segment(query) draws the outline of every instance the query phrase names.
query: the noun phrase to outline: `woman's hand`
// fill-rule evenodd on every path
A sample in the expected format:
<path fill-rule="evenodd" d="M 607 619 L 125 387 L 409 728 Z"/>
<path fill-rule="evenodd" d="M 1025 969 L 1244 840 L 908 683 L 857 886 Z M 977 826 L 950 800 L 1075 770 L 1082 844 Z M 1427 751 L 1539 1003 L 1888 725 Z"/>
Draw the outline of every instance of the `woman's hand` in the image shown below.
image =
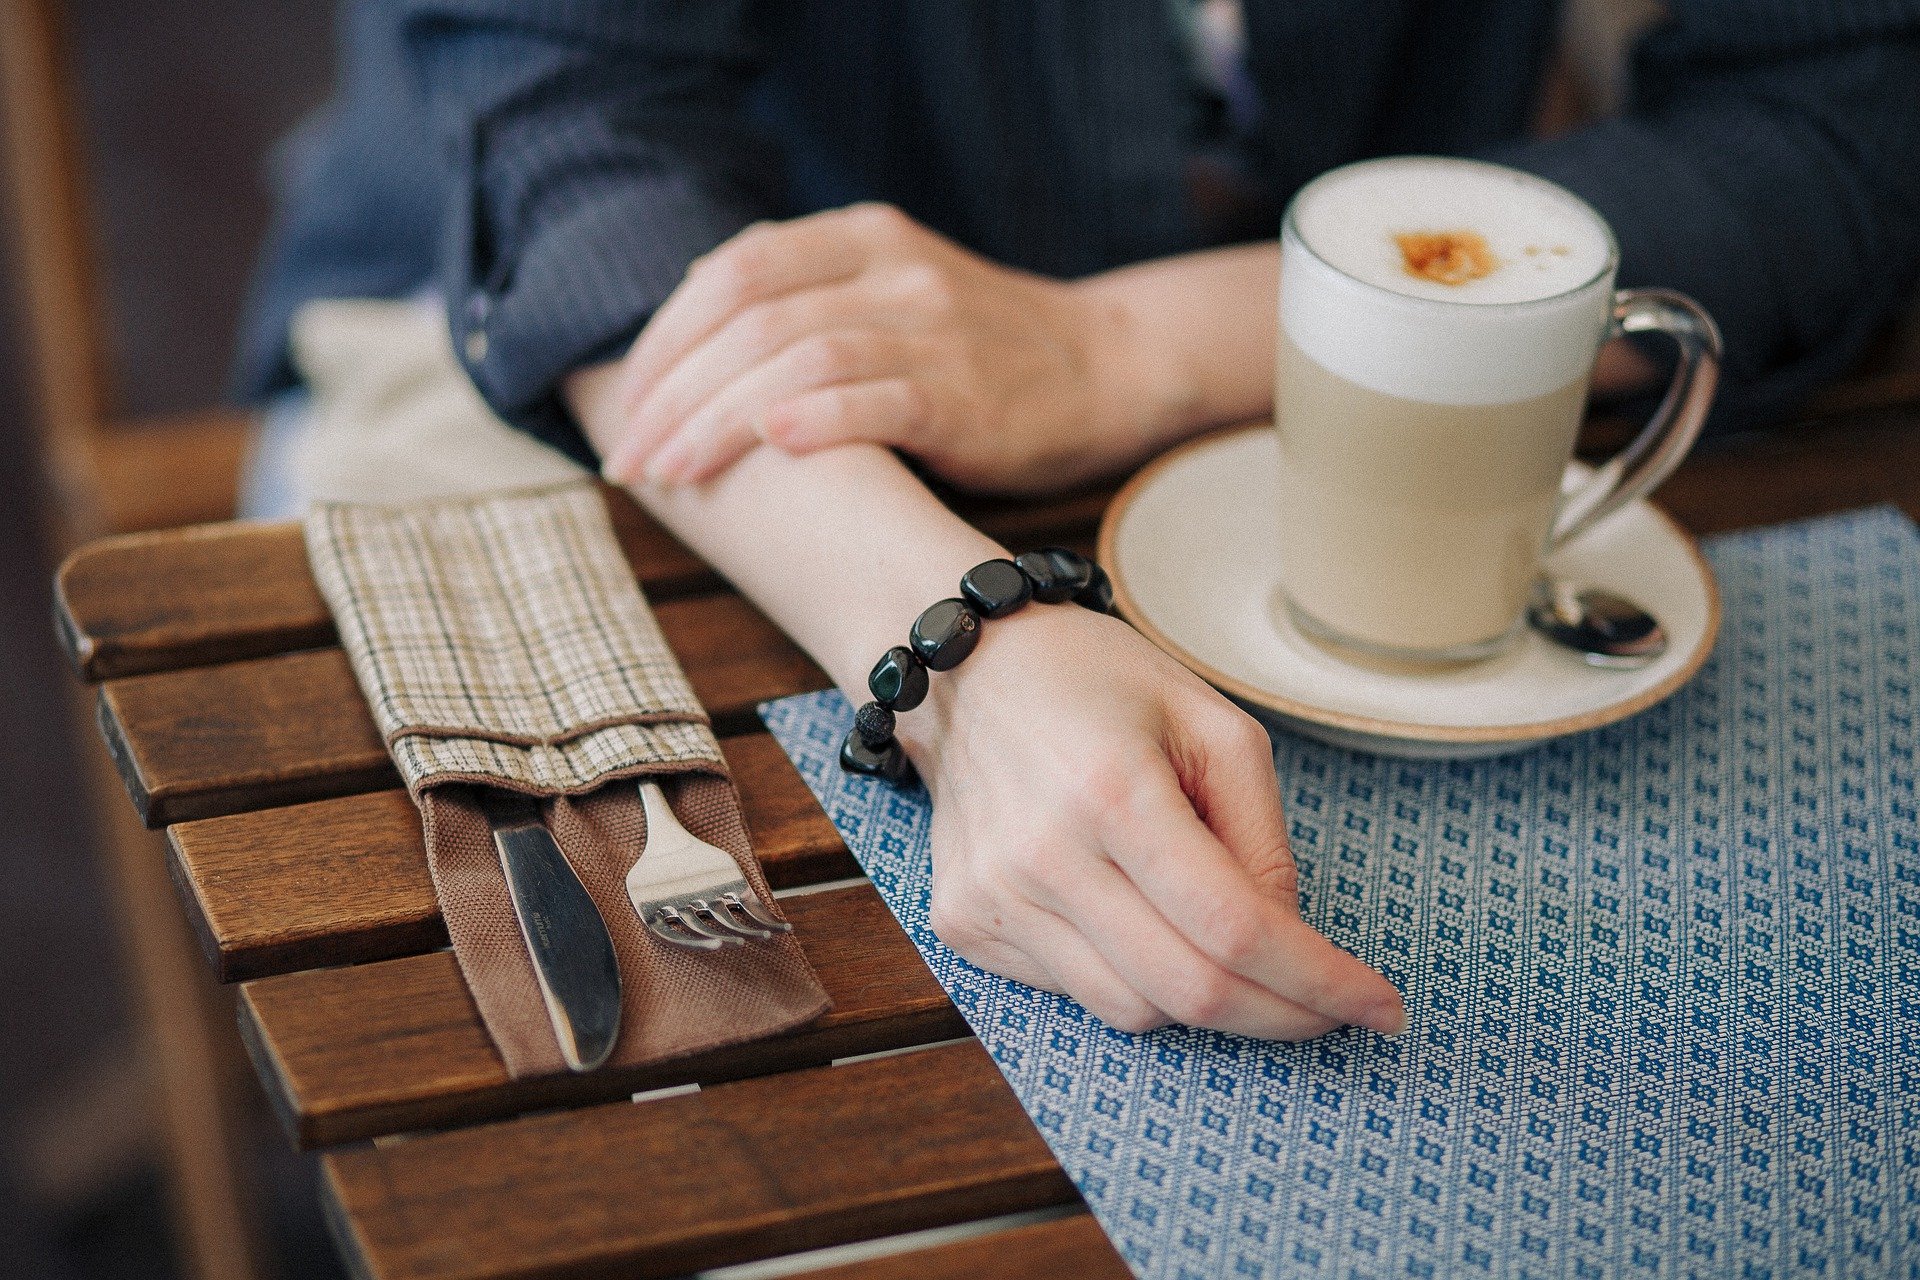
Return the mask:
<path fill-rule="evenodd" d="M 986 628 L 979 648 L 960 667 L 936 678 L 926 704 L 900 717 L 898 732 L 934 796 L 932 926 L 942 940 L 979 966 L 1073 997 L 1111 1025 L 1134 1032 L 1174 1021 L 1266 1038 L 1303 1039 L 1347 1023 L 1397 1035 L 1407 1024 L 1399 995 L 1385 979 L 1302 922 L 1269 739 L 1254 721 L 1118 621 L 1071 607 L 1031 608 Z"/>
<path fill-rule="evenodd" d="M 617 418 L 595 438 L 616 483 L 694 484 L 718 474 L 762 439 L 792 454 L 858 439 L 900 448 L 954 484 L 991 490 L 1036 492 L 1082 481 L 1150 451 L 1154 429 L 1177 411 L 1179 375 L 1141 340 L 1127 306 L 1113 295 L 1001 267 L 961 248 L 887 205 L 866 204 L 778 223 L 757 223 L 697 262 L 622 360 Z"/>

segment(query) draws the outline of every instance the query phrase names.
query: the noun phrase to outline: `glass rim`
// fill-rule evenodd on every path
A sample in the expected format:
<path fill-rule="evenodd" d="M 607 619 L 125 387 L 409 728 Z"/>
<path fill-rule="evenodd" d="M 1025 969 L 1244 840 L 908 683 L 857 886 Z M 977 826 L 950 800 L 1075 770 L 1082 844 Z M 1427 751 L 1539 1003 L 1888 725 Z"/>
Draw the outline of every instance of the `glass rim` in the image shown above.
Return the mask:
<path fill-rule="evenodd" d="M 1588 201 L 1550 179 L 1505 165 L 1463 157 L 1423 154 L 1367 158 L 1338 166 L 1311 179 L 1294 193 L 1283 212 L 1281 239 L 1294 242 L 1315 261 L 1342 278 L 1364 288 L 1416 304 L 1429 304 L 1442 308 L 1528 308 L 1559 302 L 1591 289 L 1615 275 L 1619 264 L 1619 245 L 1610 225 Z M 1441 298 L 1402 292 L 1362 278 L 1332 262 L 1310 244 L 1298 228 L 1295 213 L 1302 199 L 1319 185 L 1356 168 L 1413 160 L 1435 161 L 1495 170 L 1553 190 L 1586 212 L 1602 232 L 1607 248 L 1607 258 L 1595 273 L 1579 283 L 1555 293 L 1536 298 L 1499 302 Z"/>

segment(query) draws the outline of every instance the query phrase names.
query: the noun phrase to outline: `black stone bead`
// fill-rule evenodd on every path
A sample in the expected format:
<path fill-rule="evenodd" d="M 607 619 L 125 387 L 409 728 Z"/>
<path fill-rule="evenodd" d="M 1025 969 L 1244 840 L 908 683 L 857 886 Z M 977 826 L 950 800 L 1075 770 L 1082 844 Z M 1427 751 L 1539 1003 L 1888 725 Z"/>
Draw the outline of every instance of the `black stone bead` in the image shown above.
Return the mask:
<path fill-rule="evenodd" d="M 1052 563 L 1060 577 L 1072 583 L 1075 592 L 1085 589 L 1099 570 L 1094 561 L 1078 552 L 1063 547 L 1051 546 L 1040 549 L 1041 553 Z"/>
<path fill-rule="evenodd" d="M 929 678 L 925 667 L 910 649 L 904 646 L 893 646 L 882 656 L 870 673 L 868 683 L 869 691 L 880 706 L 896 712 L 911 711 L 923 701 L 929 689 Z"/>
<path fill-rule="evenodd" d="M 960 599 L 948 598 L 931 605 L 916 619 L 911 628 L 910 641 L 914 654 L 931 671 L 949 671 L 967 657 L 978 643 L 981 625 L 980 616 L 971 605 Z"/>
<path fill-rule="evenodd" d="M 1027 578 L 1011 560 L 993 559 L 976 566 L 963 577 L 960 584 L 962 596 L 986 619 L 997 619 L 1012 613 L 1027 603 L 1032 595 L 1032 588 Z"/>
<path fill-rule="evenodd" d="M 1114 607 L 1114 591 L 1109 575 L 1098 565 L 1094 563 L 1089 583 L 1075 594 L 1074 601 L 1081 606 L 1103 614 L 1112 614 Z"/>
<path fill-rule="evenodd" d="M 867 746 L 878 748 L 893 740 L 896 719 L 894 712 L 876 702 L 870 702 L 861 706 L 856 713 L 854 724 L 854 732 Z"/>
<path fill-rule="evenodd" d="M 1075 552 L 1063 548 L 1049 547 L 1017 557 L 1016 564 L 1032 584 L 1034 598 L 1044 603 L 1061 603 L 1071 599 L 1091 582 L 1092 562 Z"/>
<path fill-rule="evenodd" d="M 1016 557 L 1016 564 L 1030 582 L 1034 599 L 1044 603 L 1059 603 L 1067 599 L 1071 593 L 1071 588 L 1062 582 L 1050 560 L 1041 552 L 1026 552 Z"/>
<path fill-rule="evenodd" d="M 878 777 L 895 784 L 902 783 L 913 775 L 913 768 L 904 751 L 896 741 L 876 747 L 863 743 L 856 730 L 849 732 L 843 743 L 839 757 L 841 766 L 847 772 Z"/>

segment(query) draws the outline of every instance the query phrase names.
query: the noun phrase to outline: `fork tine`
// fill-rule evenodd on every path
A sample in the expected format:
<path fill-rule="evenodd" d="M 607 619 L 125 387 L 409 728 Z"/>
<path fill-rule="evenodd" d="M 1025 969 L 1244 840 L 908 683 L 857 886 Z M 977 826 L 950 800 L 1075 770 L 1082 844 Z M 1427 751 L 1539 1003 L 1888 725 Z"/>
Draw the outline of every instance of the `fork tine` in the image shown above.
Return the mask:
<path fill-rule="evenodd" d="M 792 924 L 774 918 L 770 915 L 756 892 L 749 888 L 745 893 L 727 893 L 721 898 L 726 904 L 736 909 L 762 927 L 780 933 L 791 932 Z"/>
<path fill-rule="evenodd" d="M 743 878 L 741 868 L 730 852 L 691 834 L 678 819 L 656 780 L 642 779 L 638 787 L 646 817 L 646 847 L 629 869 L 625 881 L 628 898 L 650 929 L 665 940 L 710 950 L 723 945 L 739 945 L 749 940 L 767 940 L 791 931 L 789 925 L 773 917 L 767 904 Z"/>
<path fill-rule="evenodd" d="M 745 937 L 729 932 L 724 933 L 709 928 L 690 910 L 682 910 L 672 905 L 661 908 L 659 915 L 703 939 L 710 939 L 722 946 L 744 945 Z"/>
<path fill-rule="evenodd" d="M 726 944 L 720 940 L 695 936 L 672 927 L 657 915 L 645 921 L 647 929 L 661 940 L 680 947 L 710 951 L 722 949 Z"/>
<path fill-rule="evenodd" d="M 775 936 L 771 931 L 743 922 L 730 911 L 723 901 L 698 899 L 686 904 L 701 915 L 702 922 L 709 921 L 723 929 L 752 939 L 764 940 Z"/>

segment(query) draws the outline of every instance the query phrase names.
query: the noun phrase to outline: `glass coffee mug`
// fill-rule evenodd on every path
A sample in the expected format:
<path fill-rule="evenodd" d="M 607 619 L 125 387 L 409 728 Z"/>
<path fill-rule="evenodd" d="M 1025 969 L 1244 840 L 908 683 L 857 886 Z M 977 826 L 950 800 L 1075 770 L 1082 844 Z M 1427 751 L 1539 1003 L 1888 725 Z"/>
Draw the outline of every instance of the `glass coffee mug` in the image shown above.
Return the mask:
<path fill-rule="evenodd" d="M 1613 288 L 1618 256 L 1611 230 L 1589 205 L 1551 182 L 1500 166 L 1433 156 L 1364 161 L 1322 175 L 1298 193 L 1283 220 L 1275 415 L 1281 468 L 1278 508 L 1282 602 L 1299 628 L 1320 641 L 1372 656 L 1431 662 L 1465 662 L 1495 653 L 1516 634 L 1544 556 L 1666 479 L 1697 439 L 1717 384 L 1720 344 L 1712 320 L 1695 302 L 1669 290 Z M 1644 332 L 1669 333 L 1679 345 L 1679 364 L 1662 404 L 1640 436 L 1569 496 L 1561 494 L 1598 350 L 1612 336 Z"/>

